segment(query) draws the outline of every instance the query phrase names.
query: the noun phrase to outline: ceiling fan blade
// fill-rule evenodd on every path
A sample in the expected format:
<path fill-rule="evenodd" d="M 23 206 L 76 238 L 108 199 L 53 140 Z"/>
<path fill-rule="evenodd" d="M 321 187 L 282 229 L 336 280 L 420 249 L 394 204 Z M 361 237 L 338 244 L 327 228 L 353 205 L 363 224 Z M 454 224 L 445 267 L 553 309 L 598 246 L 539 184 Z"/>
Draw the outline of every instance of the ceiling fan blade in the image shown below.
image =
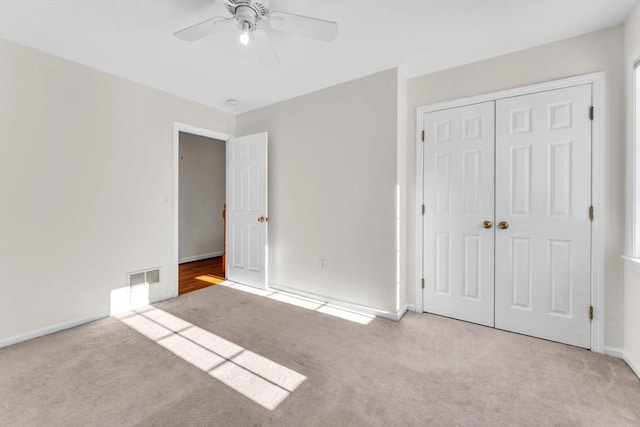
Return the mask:
<path fill-rule="evenodd" d="M 330 42 L 334 40 L 337 35 L 338 29 L 338 25 L 336 22 L 323 20 L 315 18 L 278 11 L 274 11 L 269 16 L 269 21 L 273 29 L 294 34 L 305 37 Z"/>
<path fill-rule="evenodd" d="M 271 67 L 279 64 L 280 62 L 279 58 L 275 50 L 266 33 L 262 30 L 257 29 L 254 33 L 254 36 L 249 45 L 261 64 L 265 67 Z"/>
<path fill-rule="evenodd" d="M 203 38 L 213 33 L 222 26 L 235 22 L 235 18 L 215 17 L 173 33 L 174 36 L 185 41 L 195 41 Z"/>

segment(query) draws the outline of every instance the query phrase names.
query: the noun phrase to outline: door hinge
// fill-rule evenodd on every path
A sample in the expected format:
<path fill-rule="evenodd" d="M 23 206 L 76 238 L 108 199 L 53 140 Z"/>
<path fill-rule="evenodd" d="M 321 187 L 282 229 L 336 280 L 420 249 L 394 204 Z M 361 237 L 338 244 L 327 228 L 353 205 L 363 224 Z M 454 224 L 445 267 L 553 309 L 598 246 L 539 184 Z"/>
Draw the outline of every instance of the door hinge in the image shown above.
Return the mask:
<path fill-rule="evenodd" d="M 425 280 L 423 277 L 421 280 L 421 286 L 423 290 L 425 286 Z"/>
<path fill-rule="evenodd" d="M 593 320 L 594 316 L 594 308 L 595 307 L 591 306 L 589 308 L 589 319 L 592 320 Z"/>
<path fill-rule="evenodd" d="M 425 139 L 425 132 L 426 131 L 422 130 L 421 135 L 421 139 L 424 143 Z"/>
<path fill-rule="evenodd" d="M 422 204 L 422 208 L 421 209 L 423 217 L 425 214 L 425 206 L 426 205 Z"/>
<path fill-rule="evenodd" d="M 589 112 L 589 117 L 592 122 L 594 119 L 594 108 L 595 107 L 591 106 Z"/>
<path fill-rule="evenodd" d="M 589 217 L 590 221 L 593 221 L 594 217 L 594 209 L 592 205 L 589 209 Z"/>

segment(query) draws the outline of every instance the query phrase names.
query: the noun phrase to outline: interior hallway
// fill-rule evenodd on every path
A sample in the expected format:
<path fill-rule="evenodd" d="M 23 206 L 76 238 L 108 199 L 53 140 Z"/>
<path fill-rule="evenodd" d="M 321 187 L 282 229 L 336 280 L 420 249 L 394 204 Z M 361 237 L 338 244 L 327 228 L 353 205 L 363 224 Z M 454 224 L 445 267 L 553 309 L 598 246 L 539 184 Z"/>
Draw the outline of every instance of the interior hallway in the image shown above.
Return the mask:
<path fill-rule="evenodd" d="M 222 262 L 222 256 L 203 260 L 184 263 L 179 265 L 179 295 L 197 290 L 220 283 L 225 280 L 225 274 Z"/>

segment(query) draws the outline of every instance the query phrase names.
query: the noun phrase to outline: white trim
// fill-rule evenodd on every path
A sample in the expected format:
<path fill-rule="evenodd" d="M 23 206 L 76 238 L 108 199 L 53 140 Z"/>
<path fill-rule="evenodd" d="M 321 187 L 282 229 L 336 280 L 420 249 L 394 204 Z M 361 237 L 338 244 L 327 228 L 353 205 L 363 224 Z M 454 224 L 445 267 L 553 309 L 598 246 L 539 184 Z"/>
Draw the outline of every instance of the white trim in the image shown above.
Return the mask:
<path fill-rule="evenodd" d="M 416 306 L 411 304 L 407 304 L 407 311 L 416 312 L 418 312 Z"/>
<path fill-rule="evenodd" d="M 640 258 L 635 258 L 624 256 L 622 256 L 626 265 L 630 267 L 633 271 L 640 272 Z"/>
<path fill-rule="evenodd" d="M 64 322 L 41 328 L 22 334 L 0 340 L 0 348 L 15 344 L 68 329 L 88 323 L 105 318 L 110 316 L 110 312 L 108 311 Z M 173 297 L 173 294 L 167 294 L 149 300 L 149 304 L 153 304 Z"/>
<path fill-rule="evenodd" d="M 560 89 L 587 84 L 591 84 L 595 81 L 602 80 L 604 83 L 604 77 L 605 73 L 602 71 L 582 75 L 514 88 L 468 97 L 418 107 L 418 117 L 425 113 L 443 110 L 476 104 L 493 101 L 501 99 Z M 420 127 L 419 131 L 423 130 Z"/>
<path fill-rule="evenodd" d="M 268 219 L 269 217 L 269 179 L 268 181 L 269 173 L 269 138 L 268 133 L 269 132 L 265 131 L 266 138 L 265 149 L 265 161 L 264 168 L 265 166 L 264 176 L 266 181 L 264 198 L 265 196 L 265 212 L 264 216 Z M 264 261 L 265 275 L 265 289 L 267 289 L 269 285 L 269 222 L 267 221 L 265 224 L 265 251 L 264 255 L 265 259 Z"/>
<path fill-rule="evenodd" d="M 588 74 L 510 89 L 428 105 L 417 108 L 416 119 L 416 199 L 417 203 L 416 222 L 417 237 L 416 242 L 416 272 L 415 279 L 416 307 L 419 312 L 423 312 L 423 294 L 421 286 L 423 267 L 423 246 L 422 241 L 423 233 L 421 208 L 423 197 L 423 145 L 421 139 L 421 133 L 423 129 L 423 114 L 431 112 L 506 98 L 588 84 L 592 84 L 592 101 L 595 111 L 595 115 L 592 126 L 592 202 L 595 212 L 592 224 L 591 289 L 591 300 L 594 307 L 594 318 L 591 323 L 591 350 L 602 354 L 604 350 L 605 294 L 605 237 L 604 222 L 605 200 L 605 120 L 606 116 L 605 105 L 605 72 L 596 72 Z"/>
<path fill-rule="evenodd" d="M 636 93 L 634 80 L 635 66 L 640 60 L 640 47 L 628 57 L 626 63 L 627 122 L 626 135 L 626 178 L 625 185 L 626 189 L 625 196 L 625 234 L 626 238 L 625 245 L 625 256 L 622 257 L 626 267 L 640 274 L 640 212 L 636 211 L 640 198 L 640 189 L 637 184 L 640 177 L 640 141 L 635 140 L 638 133 L 637 124 L 635 117 Z M 633 360 L 626 350 L 623 354 L 624 360 L 640 379 L 640 361 Z M 627 286 L 632 286 L 629 278 L 625 279 Z M 630 328 L 630 325 L 625 325 L 625 328 Z"/>
<path fill-rule="evenodd" d="M 109 316 L 109 311 L 69 321 L 67 321 L 41 328 L 22 334 L 0 340 L 0 348 L 15 344 L 32 339 L 67 329 L 107 317 Z"/>
<path fill-rule="evenodd" d="M 408 310 L 408 304 L 407 304 L 402 307 L 396 312 L 395 318 L 391 319 L 392 320 L 399 321 L 404 315 Z"/>
<path fill-rule="evenodd" d="M 216 257 L 222 256 L 224 253 L 224 251 L 218 251 L 216 252 L 215 252 L 204 254 L 187 257 L 181 258 L 179 260 L 179 264 L 187 263 L 189 262 L 198 261 L 211 258 Z"/>
<path fill-rule="evenodd" d="M 640 378 L 640 363 L 636 361 L 635 362 L 627 352 L 623 352 L 622 357 L 623 359 L 628 365 L 635 374 L 636 376 Z"/>
<path fill-rule="evenodd" d="M 424 182 L 424 141 L 422 141 L 421 134 L 424 129 L 423 125 L 424 107 L 418 107 L 416 115 L 416 205 L 416 237 L 415 248 L 416 260 L 415 285 L 415 297 L 416 312 L 423 313 L 423 291 L 421 285 L 423 277 L 424 265 L 424 256 L 423 252 L 424 246 L 424 237 L 422 207 L 424 203 L 424 192 L 423 188 Z"/>
<path fill-rule="evenodd" d="M 605 345 L 603 354 L 620 359 L 622 359 L 624 351 L 622 349 L 608 346 L 606 346 Z"/>
<path fill-rule="evenodd" d="M 308 292 L 282 285 L 273 283 L 269 283 L 269 288 L 306 298 L 315 301 L 330 304 L 359 314 L 370 315 L 395 321 L 399 321 L 402 316 L 406 313 L 407 309 L 406 305 L 396 312 L 386 311 L 347 302 L 340 300 L 317 294 Z"/>
<path fill-rule="evenodd" d="M 636 204 L 640 198 L 640 189 L 637 184 L 640 173 L 640 148 L 634 140 L 636 133 L 634 112 L 635 114 L 635 94 L 633 89 L 635 88 L 634 78 L 635 64 L 640 61 L 640 48 L 627 58 L 626 65 L 627 120 L 626 133 L 626 169 L 625 218 L 626 232 L 625 253 L 630 257 L 640 257 L 640 224 L 637 219 L 640 214 L 636 209 Z"/>
<path fill-rule="evenodd" d="M 231 135 L 175 121 L 173 123 L 173 153 L 172 188 L 173 198 L 172 221 L 172 240 L 173 262 L 171 267 L 173 270 L 168 272 L 168 277 L 173 277 L 174 287 L 173 292 L 169 298 L 178 296 L 179 279 L 178 278 L 179 252 L 179 156 L 179 133 L 183 132 L 210 138 L 226 142 L 231 138 Z"/>
<path fill-rule="evenodd" d="M 592 222 L 591 263 L 591 304 L 594 308 L 594 317 L 591 323 L 591 351 L 598 353 L 603 353 L 605 344 L 605 231 L 606 181 L 606 155 L 605 150 L 606 132 L 605 72 L 590 74 L 592 86 L 592 103 L 594 107 L 594 119 L 592 123 L 592 205 L 594 209 L 594 217 Z"/>

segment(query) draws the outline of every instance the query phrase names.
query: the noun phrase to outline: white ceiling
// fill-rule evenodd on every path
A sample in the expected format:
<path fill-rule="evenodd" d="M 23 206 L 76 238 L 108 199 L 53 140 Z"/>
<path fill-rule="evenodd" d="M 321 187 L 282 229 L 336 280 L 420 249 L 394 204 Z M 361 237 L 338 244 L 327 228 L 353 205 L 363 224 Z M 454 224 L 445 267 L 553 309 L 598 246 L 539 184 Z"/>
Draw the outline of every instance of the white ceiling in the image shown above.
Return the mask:
<path fill-rule="evenodd" d="M 397 66 L 409 77 L 468 63 L 597 30 L 622 23 L 637 1 L 633 0 L 306 0 L 270 0 L 270 10 L 279 10 L 339 22 L 339 33 L 333 44 L 277 33 L 271 37 L 282 63 L 274 68 L 262 68 L 252 54 L 239 43 L 237 30 L 232 28 L 194 43 L 184 42 L 172 36 L 175 31 L 214 16 L 227 16 L 222 0 L 0 0 L 0 36 L 170 93 L 230 112 L 243 112 Z M 224 102 L 229 98 L 239 99 L 240 105 L 233 108 Z"/>

